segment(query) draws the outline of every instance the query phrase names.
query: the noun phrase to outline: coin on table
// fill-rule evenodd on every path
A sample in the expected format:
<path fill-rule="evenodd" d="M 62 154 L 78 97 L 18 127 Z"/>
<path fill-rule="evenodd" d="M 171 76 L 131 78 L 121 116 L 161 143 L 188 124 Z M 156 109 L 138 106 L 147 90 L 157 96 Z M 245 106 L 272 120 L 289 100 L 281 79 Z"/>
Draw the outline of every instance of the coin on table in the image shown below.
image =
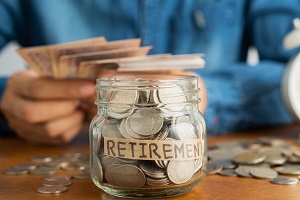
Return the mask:
<path fill-rule="evenodd" d="M 282 166 L 274 168 L 277 172 L 281 174 L 294 175 L 299 175 L 300 173 L 300 166 L 296 165 L 295 166 L 291 165 L 286 165 Z"/>
<path fill-rule="evenodd" d="M 73 183 L 69 180 L 65 180 L 61 179 L 59 180 L 54 180 L 48 181 L 50 180 L 44 180 L 44 181 L 43 185 L 46 186 L 55 186 L 59 185 L 64 186 L 69 186 Z"/>
<path fill-rule="evenodd" d="M 49 162 L 54 159 L 50 156 L 46 155 L 34 155 L 36 156 L 31 156 L 30 159 L 32 162 Z"/>
<path fill-rule="evenodd" d="M 282 165 L 286 162 L 287 158 L 281 155 L 267 155 L 265 162 L 271 165 Z"/>
<path fill-rule="evenodd" d="M 37 165 L 33 163 L 19 163 L 21 164 L 17 164 L 13 166 L 14 169 L 29 170 L 38 168 L 37 167 Z"/>
<path fill-rule="evenodd" d="M 233 160 L 235 163 L 242 164 L 257 164 L 263 162 L 266 158 L 266 156 L 262 154 L 255 152 L 248 152 L 250 153 L 245 153 L 235 156 Z"/>
<path fill-rule="evenodd" d="M 280 184 L 289 185 L 294 184 L 298 184 L 299 180 L 297 178 L 283 177 L 276 177 L 278 178 L 274 178 L 270 180 L 271 183 Z"/>
<path fill-rule="evenodd" d="M 91 179 L 91 177 L 90 173 L 86 172 L 81 172 L 76 174 L 75 175 L 74 173 L 73 178 L 78 179 Z"/>
<path fill-rule="evenodd" d="M 59 194 L 67 191 L 68 189 L 67 187 L 63 186 L 41 186 L 43 187 L 39 187 L 37 190 L 38 193 L 47 194 Z"/>
<path fill-rule="evenodd" d="M 223 167 L 221 165 L 211 161 L 209 161 L 207 165 L 207 174 L 215 174 L 221 171 L 222 171 Z"/>
<path fill-rule="evenodd" d="M 146 178 L 144 174 L 141 169 L 133 165 L 121 165 L 115 170 L 114 177 L 115 181 L 118 186 L 132 188 L 140 188 L 144 186 L 146 182 Z"/>
<path fill-rule="evenodd" d="M 78 163 L 71 162 L 73 163 L 69 162 L 68 164 L 62 166 L 61 169 L 64 170 L 69 171 L 80 170 L 84 170 L 84 166 L 80 165 L 76 164 Z"/>
<path fill-rule="evenodd" d="M 169 178 L 172 182 L 176 184 L 180 184 L 184 183 L 188 181 L 193 177 L 195 169 L 195 164 L 194 160 L 187 160 L 181 161 L 174 160 L 170 161 L 167 167 L 167 174 Z"/>
<path fill-rule="evenodd" d="M 71 175 L 63 174 L 50 174 L 46 176 L 45 175 L 44 180 L 50 181 L 61 180 L 69 180 L 73 177 Z"/>
<path fill-rule="evenodd" d="M 223 170 L 217 173 L 220 175 L 227 176 L 237 176 L 236 172 L 234 171 L 236 170 L 230 169 L 224 169 L 226 170 Z"/>
<path fill-rule="evenodd" d="M 42 175 L 49 174 L 53 174 L 57 171 L 56 170 L 44 168 L 35 168 L 37 169 L 33 169 L 29 171 L 31 173 L 29 174 Z"/>
<path fill-rule="evenodd" d="M 5 171 L 4 169 L 3 174 L 10 175 L 19 175 L 28 174 L 29 171 L 28 170 L 20 169 L 8 169 L 6 170 Z"/>
<path fill-rule="evenodd" d="M 260 167 L 262 168 L 253 168 L 250 170 L 250 174 L 255 177 L 258 178 L 267 178 L 265 179 L 276 178 L 278 175 L 279 174 L 275 171 L 269 168 L 264 168 Z"/>
<path fill-rule="evenodd" d="M 226 159 L 226 160 L 219 159 L 217 160 L 209 160 L 212 162 L 216 163 L 220 165 L 225 169 L 232 169 L 236 168 L 236 165 L 230 160 Z"/>
<path fill-rule="evenodd" d="M 246 177 L 250 178 L 253 176 L 250 174 L 250 170 L 254 167 L 252 166 L 239 166 L 239 167 L 235 169 L 235 173 L 240 176 L 242 177 Z"/>

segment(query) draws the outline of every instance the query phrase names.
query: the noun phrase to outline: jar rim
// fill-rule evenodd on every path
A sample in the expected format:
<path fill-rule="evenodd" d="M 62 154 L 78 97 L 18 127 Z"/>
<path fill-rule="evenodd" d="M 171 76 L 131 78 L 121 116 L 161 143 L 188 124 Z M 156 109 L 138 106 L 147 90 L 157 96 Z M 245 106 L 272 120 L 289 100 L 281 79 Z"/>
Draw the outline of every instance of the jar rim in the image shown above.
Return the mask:
<path fill-rule="evenodd" d="M 98 86 L 112 86 L 111 83 L 115 86 L 124 86 L 128 85 L 133 86 L 139 86 L 148 85 L 146 86 L 153 85 L 159 85 L 173 83 L 177 83 L 175 84 L 182 83 L 187 83 L 187 84 L 198 80 L 198 76 L 188 75 L 172 75 L 152 74 L 150 75 L 148 74 L 144 75 L 127 75 L 107 76 L 103 77 L 96 80 L 97 87 Z"/>

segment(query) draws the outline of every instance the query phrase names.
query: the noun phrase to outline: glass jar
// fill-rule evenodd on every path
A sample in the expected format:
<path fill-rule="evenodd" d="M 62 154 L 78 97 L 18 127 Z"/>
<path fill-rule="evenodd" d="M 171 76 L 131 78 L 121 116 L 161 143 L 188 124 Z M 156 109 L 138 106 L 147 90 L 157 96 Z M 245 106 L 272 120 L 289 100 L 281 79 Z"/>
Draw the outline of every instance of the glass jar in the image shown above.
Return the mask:
<path fill-rule="evenodd" d="M 206 136 L 206 127 L 204 119 L 198 108 L 199 99 L 198 94 L 199 90 L 196 76 L 178 76 L 146 75 L 141 77 L 125 76 L 105 77 L 97 80 L 97 98 L 95 102 L 98 107 L 98 113 L 91 122 L 90 129 L 91 176 L 93 181 L 99 188 L 112 195 L 122 197 L 167 197 L 181 195 L 193 189 L 205 176 L 207 159 Z"/>

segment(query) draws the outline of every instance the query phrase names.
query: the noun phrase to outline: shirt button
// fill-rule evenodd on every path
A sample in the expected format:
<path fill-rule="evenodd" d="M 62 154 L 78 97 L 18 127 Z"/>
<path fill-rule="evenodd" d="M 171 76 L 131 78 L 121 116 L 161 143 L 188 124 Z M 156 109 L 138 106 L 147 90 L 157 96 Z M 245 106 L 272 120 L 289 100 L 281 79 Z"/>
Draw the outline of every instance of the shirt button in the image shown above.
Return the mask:
<path fill-rule="evenodd" d="M 194 20 L 198 28 L 202 29 L 205 28 L 206 24 L 205 16 L 204 15 L 202 11 L 200 10 L 196 10 L 194 13 Z"/>

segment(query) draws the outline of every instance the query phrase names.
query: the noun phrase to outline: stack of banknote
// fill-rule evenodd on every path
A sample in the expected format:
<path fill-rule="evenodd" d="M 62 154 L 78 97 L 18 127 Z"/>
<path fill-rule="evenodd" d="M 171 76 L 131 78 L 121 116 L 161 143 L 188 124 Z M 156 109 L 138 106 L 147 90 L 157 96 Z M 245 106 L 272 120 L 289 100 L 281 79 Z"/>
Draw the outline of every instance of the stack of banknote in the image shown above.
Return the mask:
<path fill-rule="evenodd" d="M 72 79 L 76 78 L 91 79 L 95 79 L 99 77 L 104 70 L 112 70 L 126 72 L 161 71 L 162 70 L 179 70 L 201 68 L 204 66 L 203 54 L 193 54 L 177 55 L 167 54 L 147 55 L 152 48 L 152 46 L 141 46 L 141 38 L 112 41 L 108 41 L 103 37 L 97 37 L 66 43 L 32 47 L 21 48 L 17 50 L 19 54 L 25 61 L 29 68 L 37 72 L 40 76 L 61 79 Z"/>

